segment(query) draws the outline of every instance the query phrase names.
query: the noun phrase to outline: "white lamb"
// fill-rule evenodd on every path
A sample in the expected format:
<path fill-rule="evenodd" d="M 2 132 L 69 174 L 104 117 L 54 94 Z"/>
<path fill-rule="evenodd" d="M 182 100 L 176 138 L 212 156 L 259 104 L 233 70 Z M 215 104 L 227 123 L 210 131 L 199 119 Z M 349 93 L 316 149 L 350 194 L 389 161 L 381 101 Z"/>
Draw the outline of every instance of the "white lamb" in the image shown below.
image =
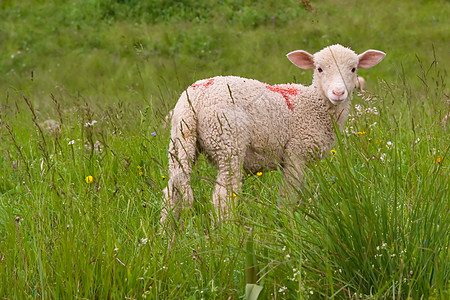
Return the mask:
<path fill-rule="evenodd" d="M 321 158 L 330 151 L 335 139 L 333 121 L 341 129 L 348 115 L 351 96 L 357 81 L 357 68 L 370 68 L 384 59 L 385 53 L 375 50 L 370 50 L 358 55 L 351 50 L 340 45 L 332 45 L 313 55 L 305 51 L 299 50 L 287 54 L 288 59 L 298 67 L 304 69 L 314 69 L 312 85 L 290 84 L 269 85 L 256 80 L 230 76 L 220 76 L 198 81 L 190 86 L 183 92 L 174 109 L 171 124 L 171 138 L 169 148 L 169 177 L 168 186 L 164 191 L 166 204 L 161 213 L 161 222 L 165 221 L 169 211 L 177 218 L 181 209 L 180 200 L 184 198 L 190 207 L 193 203 L 193 192 L 190 185 L 190 176 L 199 151 L 205 153 L 217 167 L 218 173 L 212 200 L 219 216 L 225 217 L 228 212 L 228 204 L 234 193 L 239 193 L 245 173 L 253 173 L 282 167 L 286 181 L 290 184 L 301 184 L 303 176 L 303 166 L 307 160 Z"/>

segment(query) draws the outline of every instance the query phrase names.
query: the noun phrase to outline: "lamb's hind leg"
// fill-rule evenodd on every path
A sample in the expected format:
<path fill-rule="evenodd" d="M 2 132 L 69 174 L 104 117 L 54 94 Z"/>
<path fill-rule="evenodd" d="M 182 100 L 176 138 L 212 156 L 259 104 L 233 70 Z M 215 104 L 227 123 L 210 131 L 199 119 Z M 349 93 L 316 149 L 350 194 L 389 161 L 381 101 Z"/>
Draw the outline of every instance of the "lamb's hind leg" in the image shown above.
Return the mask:
<path fill-rule="evenodd" d="M 234 154 L 223 154 L 218 160 L 218 172 L 215 189 L 213 195 L 212 200 L 217 212 L 219 219 L 224 219 L 228 217 L 230 205 L 232 206 L 236 193 L 239 193 L 242 185 L 243 175 L 242 163 L 239 155 L 236 153 Z"/>
<path fill-rule="evenodd" d="M 182 138 L 184 139 L 171 140 L 169 150 L 169 178 L 168 185 L 164 190 L 165 205 L 161 212 L 161 222 L 164 223 L 168 217 L 170 210 L 174 217 L 178 219 L 182 206 L 182 199 L 186 202 L 188 207 L 191 207 L 193 203 L 193 192 L 190 183 L 190 176 L 192 172 L 192 168 L 195 158 L 195 140 L 190 140 L 187 138 Z"/>
<path fill-rule="evenodd" d="M 250 138 L 249 124 L 247 113 L 233 103 L 225 102 L 211 106 L 209 110 L 198 114 L 199 125 L 203 129 L 199 131 L 199 139 L 204 150 L 215 162 L 217 166 L 218 172 L 215 189 L 213 193 L 212 202 L 216 209 L 219 218 L 225 218 L 228 214 L 230 199 L 233 199 L 233 194 L 239 192 L 242 184 L 243 172 L 242 164 L 249 144 Z"/>

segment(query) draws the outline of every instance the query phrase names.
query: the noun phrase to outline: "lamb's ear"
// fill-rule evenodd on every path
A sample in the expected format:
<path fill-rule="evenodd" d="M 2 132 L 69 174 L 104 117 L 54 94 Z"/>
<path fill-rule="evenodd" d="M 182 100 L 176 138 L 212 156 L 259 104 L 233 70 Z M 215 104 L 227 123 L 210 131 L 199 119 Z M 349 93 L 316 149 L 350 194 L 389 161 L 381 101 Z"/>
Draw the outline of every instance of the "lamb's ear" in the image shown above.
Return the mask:
<path fill-rule="evenodd" d="M 314 67 L 314 56 L 309 53 L 305 51 L 301 50 L 297 50 L 287 54 L 288 59 L 294 64 L 298 67 L 304 69 L 313 69 Z"/>
<path fill-rule="evenodd" d="M 384 52 L 376 50 L 368 50 L 358 56 L 359 60 L 358 68 L 369 68 L 377 64 L 384 58 L 386 54 Z"/>

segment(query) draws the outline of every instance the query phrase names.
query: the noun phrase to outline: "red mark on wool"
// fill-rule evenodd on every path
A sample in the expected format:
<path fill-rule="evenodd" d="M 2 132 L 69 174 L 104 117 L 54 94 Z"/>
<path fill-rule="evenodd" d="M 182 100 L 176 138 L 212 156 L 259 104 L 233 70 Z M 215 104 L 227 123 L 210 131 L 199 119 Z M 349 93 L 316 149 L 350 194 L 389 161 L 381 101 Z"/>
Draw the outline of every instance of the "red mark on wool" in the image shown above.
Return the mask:
<path fill-rule="evenodd" d="M 213 83 L 214 82 L 214 78 L 209 79 L 207 82 L 202 81 L 201 83 L 192 84 L 191 87 L 194 89 L 200 86 L 202 86 L 206 88 L 207 87 Z"/>
<path fill-rule="evenodd" d="M 299 92 L 299 90 L 295 87 L 289 84 L 276 85 L 272 85 L 266 84 L 266 88 L 274 92 L 280 93 L 285 99 L 287 105 L 290 110 L 293 110 L 293 106 L 289 98 L 297 96 Z"/>
<path fill-rule="evenodd" d="M 212 84 L 214 82 L 214 78 L 212 78 L 208 80 L 208 82 L 203 85 L 205 88 Z"/>

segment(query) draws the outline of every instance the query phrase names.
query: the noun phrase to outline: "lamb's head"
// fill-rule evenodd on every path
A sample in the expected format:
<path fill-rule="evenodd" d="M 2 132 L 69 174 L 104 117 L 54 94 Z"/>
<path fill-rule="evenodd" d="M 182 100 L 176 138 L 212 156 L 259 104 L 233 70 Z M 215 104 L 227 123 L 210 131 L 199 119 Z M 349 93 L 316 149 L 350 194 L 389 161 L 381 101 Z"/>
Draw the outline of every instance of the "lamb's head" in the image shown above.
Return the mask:
<path fill-rule="evenodd" d="M 373 66 L 380 62 L 386 54 L 377 50 L 368 50 L 363 53 L 358 55 L 350 49 L 339 45 L 333 45 L 325 48 L 313 55 L 303 50 L 298 50 L 288 53 L 287 56 L 292 63 L 303 69 L 314 69 L 313 85 L 317 87 L 322 94 L 333 104 L 339 104 L 346 100 L 351 98 L 352 93 L 355 87 L 355 83 L 357 79 L 357 72 L 358 68 L 368 68 Z"/>

